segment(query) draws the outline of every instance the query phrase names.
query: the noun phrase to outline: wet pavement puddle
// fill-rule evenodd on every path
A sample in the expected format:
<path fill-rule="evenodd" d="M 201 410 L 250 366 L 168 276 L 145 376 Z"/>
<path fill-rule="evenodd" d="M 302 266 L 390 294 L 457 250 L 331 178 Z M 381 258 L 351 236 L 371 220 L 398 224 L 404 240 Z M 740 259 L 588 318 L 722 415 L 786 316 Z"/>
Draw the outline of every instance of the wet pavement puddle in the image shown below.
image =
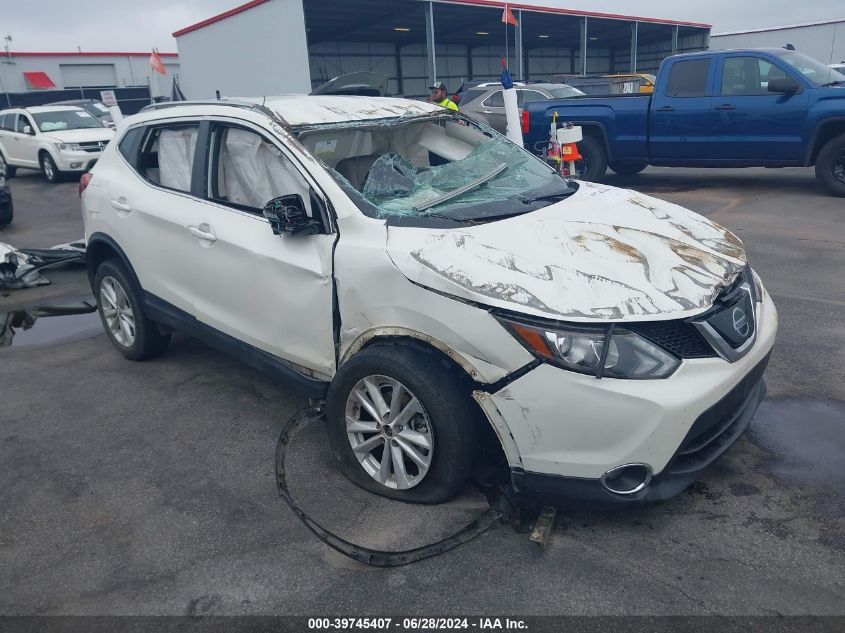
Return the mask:
<path fill-rule="evenodd" d="M 105 333 L 96 308 L 96 304 L 91 300 L 68 299 L 56 301 L 55 305 L 41 306 L 4 312 L 0 312 L 0 348 L 35 348 L 62 344 L 85 339 Z"/>
<path fill-rule="evenodd" d="M 798 397 L 766 398 L 761 404 L 749 431 L 750 439 L 773 456 L 766 467 L 771 474 L 786 483 L 830 489 L 841 496 L 845 485 L 845 403 L 832 400 Z"/>

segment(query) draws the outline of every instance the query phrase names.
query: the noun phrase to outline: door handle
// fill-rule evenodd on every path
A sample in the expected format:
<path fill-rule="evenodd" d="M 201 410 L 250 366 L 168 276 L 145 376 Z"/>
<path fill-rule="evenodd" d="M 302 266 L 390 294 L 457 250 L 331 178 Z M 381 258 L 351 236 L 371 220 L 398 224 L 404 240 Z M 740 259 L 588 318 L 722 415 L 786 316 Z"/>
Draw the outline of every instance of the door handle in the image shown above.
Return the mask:
<path fill-rule="evenodd" d="M 120 211 L 129 212 L 132 210 L 130 205 L 124 201 L 120 200 L 111 200 L 110 203 L 113 208 Z"/>
<path fill-rule="evenodd" d="M 190 234 L 197 239 L 210 242 L 215 242 L 217 239 L 215 235 L 207 224 L 202 224 L 198 226 L 189 226 L 187 227 Z"/>
<path fill-rule="evenodd" d="M 732 110 L 736 109 L 736 106 L 732 104 L 721 104 L 713 107 L 716 110 Z"/>
<path fill-rule="evenodd" d="M 671 112 L 675 111 L 675 107 L 667 105 L 668 106 L 663 106 L 654 110 L 657 112 Z"/>

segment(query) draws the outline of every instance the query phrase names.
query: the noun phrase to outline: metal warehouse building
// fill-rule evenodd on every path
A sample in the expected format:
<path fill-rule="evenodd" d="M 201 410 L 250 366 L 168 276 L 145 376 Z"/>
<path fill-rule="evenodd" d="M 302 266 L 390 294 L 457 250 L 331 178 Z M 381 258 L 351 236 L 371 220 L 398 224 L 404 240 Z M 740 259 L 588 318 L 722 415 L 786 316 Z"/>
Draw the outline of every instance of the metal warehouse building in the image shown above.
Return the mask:
<path fill-rule="evenodd" d="M 781 47 L 791 44 L 798 50 L 826 64 L 845 63 L 845 17 L 843 19 L 778 27 L 764 28 L 754 30 L 715 34 L 711 37 L 711 48 L 718 50 L 751 47 Z"/>
<path fill-rule="evenodd" d="M 307 92 L 335 76 L 365 70 L 389 76 L 389 93 L 421 97 L 433 81 L 444 81 L 453 90 L 464 80 L 497 78 L 505 45 L 505 26 L 501 21 L 504 2 L 489 0 L 256 0 L 175 32 L 182 71 L 180 80 L 187 98 L 211 98 L 218 89 L 223 95 L 251 95 Z M 695 23 L 591 12 L 561 7 L 508 3 L 520 25 L 509 28 L 509 66 L 518 80 L 543 80 L 557 74 L 654 73 L 664 57 L 679 52 L 705 50 L 708 46 L 710 25 Z"/>
<path fill-rule="evenodd" d="M 145 86 L 150 85 L 153 96 L 170 94 L 171 76 L 179 74 L 178 56 L 174 53 L 160 53 L 168 74 L 166 78 L 152 71 L 148 62 L 151 52 L 75 52 L 59 53 L 37 52 L 7 52 L 0 57 L 0 92 L 19 93 L 45 89 L 116 88 Z"/>

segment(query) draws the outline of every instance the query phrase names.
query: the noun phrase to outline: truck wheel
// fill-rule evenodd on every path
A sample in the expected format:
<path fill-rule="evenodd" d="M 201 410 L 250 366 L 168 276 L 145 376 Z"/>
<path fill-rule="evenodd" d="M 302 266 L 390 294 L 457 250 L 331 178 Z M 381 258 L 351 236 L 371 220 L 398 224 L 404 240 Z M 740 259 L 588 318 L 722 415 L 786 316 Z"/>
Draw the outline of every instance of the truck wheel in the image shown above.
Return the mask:
<path fill-rule="evenodd" d="M 155 323 L 144 314 L 140 290 L 120 262 L 115 259 L 104 261 L 97 269 L 94 284 L 100 318 L 112 343 L 124 357 L 130 360 L 144 360 L 161 354 L 166 348 L 170 340 L 170 334 L 162 334 Z"/>
<path fill-rule="evenodd" d="M 51 183 L 55 183 L 59 181 L 62 173 L 60 172 L 51 156 L 46 152 L 42 152 L 40 160 L 42 171 L 46 179 Z"/>
<path fill-rule="evenodd" d="M 0 173 L 5 173 L 6 178 L 10 179 L 14 177 L 16 173 L 16 167 L 8 165 L 2 153 L 0 153 Z"/>
<path fill-rule="evenodd" d="M 829 140 L 822 148 L 816 160 L 815 171 L 817 179 L 831 194 L 841 197 L 845 197 L 845 134 L 840 134 Z"/>
<path fill-rule="evenodd" d="M 576 174 L 580 180 L 595 182 L 602 178 L 606 173 L 608 162 L 607 154 L 602 144 L 597 140 L 586 135 L 578 144 L 578 148 L 583 160 L 575 163 Z"/>
<path fill-rule="evenodd" d="M 435 504 L 447 501 L 460 491 L 471 473 L 478 436 L 475 430 L 476 418 L 469 392 L 460 388 L 461 381 L 449 365 L 434 355 L 404 344 L 376 344 L 359 352 L 340 368 L 331 384 L 327 398 L 328 437 L 333 451 L 345 476 L 359 487 L 382 496 L 411 503 Z"/>
<path fill-rule="evenodd" d="M 619 162 L 615 163 L 611 163 L 610 167 L 616 174 L 623 175 L 634 175 L 640 173 L 647 167 L 647 163 L 635 162 Z"/>

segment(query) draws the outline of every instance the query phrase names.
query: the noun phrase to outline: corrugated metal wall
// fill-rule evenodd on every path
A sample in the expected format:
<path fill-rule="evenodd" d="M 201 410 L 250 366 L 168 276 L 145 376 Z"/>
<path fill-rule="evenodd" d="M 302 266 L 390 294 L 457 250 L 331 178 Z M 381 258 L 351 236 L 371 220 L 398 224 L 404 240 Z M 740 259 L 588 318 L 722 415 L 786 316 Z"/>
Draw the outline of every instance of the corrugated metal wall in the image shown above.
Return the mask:
<path fill-rule="evenodd" d="M 721 50 L 734 48 L 763 47 L 782 47 L 789 43 L 793 45 L 798 50 L 826 64 L 845 62 L 845 20 L 841 22 L 761 32 L 730 35 L 711 35 L 710 48 L 714 50 Z"/>

